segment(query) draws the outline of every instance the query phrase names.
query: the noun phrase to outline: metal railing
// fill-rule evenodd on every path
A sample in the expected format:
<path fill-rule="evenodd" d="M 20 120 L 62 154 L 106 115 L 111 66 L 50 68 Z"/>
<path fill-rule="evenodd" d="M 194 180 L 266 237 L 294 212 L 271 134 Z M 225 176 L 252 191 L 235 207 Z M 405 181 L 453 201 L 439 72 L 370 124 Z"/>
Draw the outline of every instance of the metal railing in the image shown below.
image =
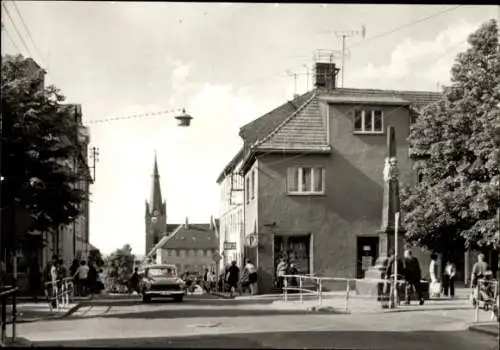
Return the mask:
<path fill-rule="evenodd" d="M 480 322 L 480 310 L 482 309 L 486 312 L 490 312 L 490 320 L 495 320 L 500 321 L 499 310 L 500 310 L 499 281 L 495 280 L 478 279 L 476 286 L 471 288 L 471 297 L 474 307 L 474 322 Z"/>
<path fill-rule="evenodd" d="M 63 311 L 69 304 L 72 300 L 74 296 L 74 283 L 72 277 L 68 277 L 60 280 L 47 282 L 45 284 L 44 292 L 48 302 L 50 310 Z"/>
<path fill-rule="evenodd" d="M 1 325 L 0 346 L 6 346 L 7 334 L 6 330 L 7 320 L 7 300 L 11 297 L 12 305 L 11 315 L 12 319 L 12 342 L 14 342 L 16 337 L 16 323 L 17 317 L 16 296 L 18 288 L 10 286 L 0 286 L 1 311 Z"/>
<path fill-rule="evenodd" d="M 321 305 L 324 300 L 324 289 L 323 287 L 325 282 L 338 282 L 345 283 L 344 298 L 344 309 L 346 313 L 350 311 L 350 302 L 352 295 L 351 286 L 356 284 L 357 281 L 360 281 L 377 284 L 383 283 L 384 289 L 389 289 L 384 294 L 387 300 L 389 310 L 398 306 L 401 297 L 399 289 L 395 288 L 396 283 L 399 287 L 408 285 L 405 279 L 399 275 L 396 279 L 393 274 L 389 279 L 377 279 L 365 278 L 361 279 L 338 277 L 323 277 L 312 275 L 284 275 L 283 298 L 285 304 L 289 299 L 289 291 L 294 291 L 299 293 L 299 301 L 303 304 L 305 295 L 311 295 L 316 296 L 317 303 Z M 408 288 L 405 288 L 405 299 L 407 296 Z M 295 282 L 290 286 L 291 281 Z"/>

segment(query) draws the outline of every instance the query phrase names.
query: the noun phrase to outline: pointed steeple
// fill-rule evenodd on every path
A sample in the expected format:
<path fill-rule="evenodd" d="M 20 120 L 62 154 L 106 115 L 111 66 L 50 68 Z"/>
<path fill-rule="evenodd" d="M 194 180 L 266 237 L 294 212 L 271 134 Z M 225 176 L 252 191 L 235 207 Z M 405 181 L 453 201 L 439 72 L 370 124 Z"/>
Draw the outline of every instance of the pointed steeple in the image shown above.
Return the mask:
<path fill-rule="evenodd" d="M 163 205 L 160 183 L 160 177 L 158 169 L 157 160 L 157 155 L 155 150 L 154 166 L 152 178 L 151 195 L 149 205 L 151 212 L 154 212 L 156 209 L 159 213 L 163 213 L 162 207 Z"/>

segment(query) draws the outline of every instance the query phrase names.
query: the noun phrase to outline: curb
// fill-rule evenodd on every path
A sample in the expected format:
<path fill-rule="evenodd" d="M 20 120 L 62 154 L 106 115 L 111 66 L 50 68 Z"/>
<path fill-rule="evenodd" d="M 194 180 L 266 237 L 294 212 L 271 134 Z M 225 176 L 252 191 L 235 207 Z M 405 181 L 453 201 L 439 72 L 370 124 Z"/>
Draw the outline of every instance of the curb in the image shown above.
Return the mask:
<path fill-rule="evenodd" d="M 81 308 L 86 301 L 89 301 L 93 299 L 93 297 L 88 298 L 90 299 L 80 301 L 73 306 L 68 310 L 60 314 L 42 317 L 35 317 L 31 318 L 19 319 L 16 320 L 16 324 L 29 323 L 40 321 L 49 320 L 62 319 L 70 316 L 80 308 Z M 12 324 L 12 321 L 8 322 L 6 323 L 8 324 Z"/>
<path fill-rule="evenodd" d="M 497 328 L 497 331 L 496 331 L 484 328 L 483 328 L 480 326 L 472 324 L 473 325 L 468 325 L 468 330 L 471 331 L 487 335 L 493 336 L 498 338 L 499 336 L 499 332 Z"/>
<path fill-rule="evenodd" d="M 228 295 L 226 295 L 212 292 L 208 294 L 224 299 L 234 299 L 237 297 Z"/>

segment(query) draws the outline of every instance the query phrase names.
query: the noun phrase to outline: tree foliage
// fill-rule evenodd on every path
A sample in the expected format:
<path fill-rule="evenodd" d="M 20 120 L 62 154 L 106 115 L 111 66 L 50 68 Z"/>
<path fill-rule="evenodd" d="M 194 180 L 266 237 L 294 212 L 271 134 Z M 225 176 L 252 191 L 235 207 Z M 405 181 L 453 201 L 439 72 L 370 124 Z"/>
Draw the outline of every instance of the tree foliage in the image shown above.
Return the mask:
<path fill-rule="evenodd" d="M 124 286 L 128 285 L 129 280 L 133 272 L 134 261 L 135 257 L 132 253 L 132 248 L 127 244 L 122 247 L 122 248 L 115 251 L 107 258 L 105 263 L 106 269 L 107 284 L 107 288 L 113 290 L 119 288 L 120 286 Z"/>
<path fill-rule="evenodd" d="M 90 250 L 88 256 L 89 263 L 95 262 L 98 267 L 102 267 L 104 264 L 103 256 L 102 255 L 99 249 L 95 248 Z"/>
<path fill-rule="evenodd" d="M 2 207 L 12 207 L 14 203 L 28 211 L 32 220 L 31 230 L 48 231 L 55 230 L 60 224 L 70 224 L 80 213 L 80 205 L 86 198 L 85 192 L 75 187 L 75 182 L 82 177 L 73 167 L 73 160 L 79 150 L 77 141 L 78 129 L 77 120 L 63 104 L 64 96 L 54 86 L 44 87 L 44 72 L 34 62 L 19 55 L 2 57 L 1 89 L 2 93 L 2 146 L 1 169 L 3 179 L 2 194 Z"/>
<path fill-rule="evenodd" d="M 405 213 L 404 222 L 409 240 L 437 251 L 467 246 L 494 246 L 499 244 L 496 210 L 499 204 L 499 164 L 500 151 L 496 143 L 498 130 L 500 123 L 500 68 L 498 30 L 497 23 L 493 20 L 484 24 L 468 38 L 469 47 L 467 51 L 459 54 L 451 70 L 451 85 L 445 88 L 441 99 L 424 110 L 412 128 L 409 140 L 415 155 L 424 157 L 422 172 L 423 178 L 419 184 L 402 192 L 402 209 Z"/>

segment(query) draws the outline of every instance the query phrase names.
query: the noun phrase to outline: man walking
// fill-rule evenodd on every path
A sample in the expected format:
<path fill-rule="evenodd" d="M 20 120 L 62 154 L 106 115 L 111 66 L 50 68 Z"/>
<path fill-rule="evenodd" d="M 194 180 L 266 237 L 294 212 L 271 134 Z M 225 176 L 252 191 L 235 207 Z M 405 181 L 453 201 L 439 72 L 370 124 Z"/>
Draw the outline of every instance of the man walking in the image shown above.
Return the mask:
<path fill-rule="evenodd" d="M 412 255 L 412 251 L 410 249 L 406 249 L 404 253 L 404 275 L 407 282 L 406 297 L 406 304 L 409 305 L 410 303 L 412 287 L 414 288 L 418 298 L 420 306 L 424 304 L 424 299 L 422 293 L 421 282 L 421 271 L 418 259 Z"/>
<path fill-rule="evenodd" d="M 229 285 L 230 289 L 231 297 L 232 295 L 233 297 L 236 292 L 239 279 L 239 274 L 240 270 L 236 264 L 236 261 L 232 261 L 231 265 L 228 270 L 228 274 L 227 281 Z"/>
<path fill-rule="evenodd" d="M 87 292 L 87 286 L 88 282 L 87 281 L 89 270 L 89 268 L 84 260 L 82 260 L 74 276 L 73 277 L 79 276 L 78 277 L 78 279 L 81 289 L 82 296 L 86 296 Z"/>

